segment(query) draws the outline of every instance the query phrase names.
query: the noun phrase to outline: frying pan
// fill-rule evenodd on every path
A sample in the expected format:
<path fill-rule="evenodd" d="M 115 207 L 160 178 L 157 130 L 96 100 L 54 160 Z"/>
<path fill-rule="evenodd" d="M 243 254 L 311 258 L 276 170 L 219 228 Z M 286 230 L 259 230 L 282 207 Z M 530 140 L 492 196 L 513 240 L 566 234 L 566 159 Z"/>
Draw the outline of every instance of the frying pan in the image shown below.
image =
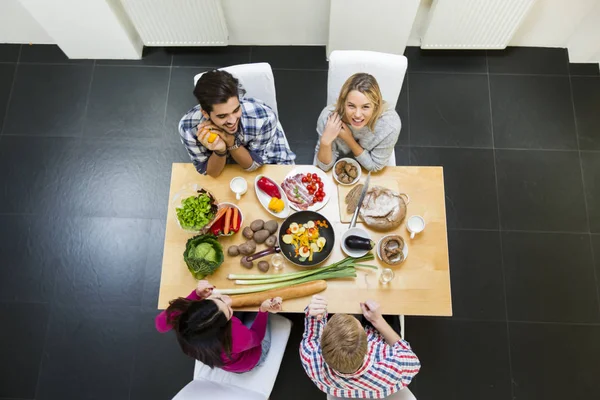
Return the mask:
<path fill-rule="evenodd" d="M 280 246 L 282 255 L 290 262 L 296 265 L 304 267 L 310 267 L 318 265 L 327 259 L 330 255 L 334 247 L 335 241 L 335 233 L 331 223 L 322 215 L 316 212 L 310 211 L 300 211 L 292 214 L 282 222 L 278 235 L 278 242 Z M 326 243 L 322 251 L 313 254 L 313 260 L 301 262 L 294 256 L 295 252 L 294 245 L 283 243 L 283 237 L 291 224 L 295 222 L 301 226 L 311 220 L 314 221 L 319 220 L 327 222 L 327 228 L 319 227 L 319 236 L 326 238 Z"/>

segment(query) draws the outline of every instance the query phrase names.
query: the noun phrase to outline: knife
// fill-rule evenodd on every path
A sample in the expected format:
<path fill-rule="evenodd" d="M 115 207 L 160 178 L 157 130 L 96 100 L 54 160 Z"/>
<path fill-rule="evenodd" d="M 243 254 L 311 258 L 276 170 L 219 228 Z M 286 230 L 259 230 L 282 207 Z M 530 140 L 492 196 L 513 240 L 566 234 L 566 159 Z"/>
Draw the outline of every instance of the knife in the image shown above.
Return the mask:
<path fill-rule="evenodd" d="M 355 211 L 352 217 L 350 224 L 350 228 L 353 228 L 356 224 L 357 218 L 361 207 L 365 197 L 368 190 L 371 175 L 371 171 L 370 170 L 365 181 L 364 186 L 360 195 L 356 210 Z"/>

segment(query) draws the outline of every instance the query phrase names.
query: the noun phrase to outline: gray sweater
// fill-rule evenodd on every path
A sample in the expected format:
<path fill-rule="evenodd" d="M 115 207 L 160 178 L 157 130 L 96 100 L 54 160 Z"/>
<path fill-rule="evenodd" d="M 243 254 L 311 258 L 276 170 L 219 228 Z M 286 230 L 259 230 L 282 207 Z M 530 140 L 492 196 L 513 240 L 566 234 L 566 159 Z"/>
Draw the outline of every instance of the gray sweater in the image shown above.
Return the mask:
<path fill-rule="evenodd" d="M 357 129 L 350 126 L 353 136 L 357 142 L 364 150 L 362 154 L 355 158 L 367 171 L 377 171 L 382 169 L 387 165 L 392 152 L 398 139 L 401 128 L 401 121 L 399 116 L 396 111 L 392 109 L 388 109 L 379 117 L 372 132 L 368 126 Z M 325 171 L 330 170 L 338 159 L 348 156 L 353 156 L 349 147 L 340 137 L 336 138 L 332 144 L 332 160 L 330 164 L 325 164 L 320 161 L 317 156 L 319 150 L 320 138 L 324 130 L 329 116 L 334 110 L 334 106 L 327 106 L 321 113 L 318 120 L 316 129 L 319 137 L 315 151 L 315 165 Z"/>

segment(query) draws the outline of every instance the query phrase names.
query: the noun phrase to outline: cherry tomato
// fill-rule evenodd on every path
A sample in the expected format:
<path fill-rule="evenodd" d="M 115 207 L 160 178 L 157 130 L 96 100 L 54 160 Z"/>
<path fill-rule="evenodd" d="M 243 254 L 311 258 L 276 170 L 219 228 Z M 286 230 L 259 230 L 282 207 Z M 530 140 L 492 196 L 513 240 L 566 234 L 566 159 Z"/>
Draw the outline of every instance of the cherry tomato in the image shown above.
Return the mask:
<path fill-rule="evenodd" d="M 308 181 L 307 177 L 305 176 L 303 176 L 302 179 L 302 183 L 307 183 Z"/>
<path fill-rule="evenodd" d="M 320 189 L 316 191 L 316 195 L 320 197 L 324 197 L 324 192 Z"/>
<path fill-rule="evenodd" d="M 312 201 L 314 202 L 312 203 L 316 203 L 319 202 L 318 197 L 314 196 Z"/>
<path fill-rule="evenodd" d="M 322 181 L 320 177 L 317 177 L 316 180 L 317 183 L 322 184 Z"/>
<path fill-rule="evenodd" d="M 312 174 L 312 179 L 314 180 L 318 179 L 318 175 L 315 173 Z"/>
<path fill-rule="evenodd" d="M 288 228 L 286 231 L 287 234 L 291 234 L 291 230 Z"/>
<path fill-rule="evenodd" d="M 314 190 L 310 187 L 307 189 L 309 194 L 311 195 L 314 194 Z"/>

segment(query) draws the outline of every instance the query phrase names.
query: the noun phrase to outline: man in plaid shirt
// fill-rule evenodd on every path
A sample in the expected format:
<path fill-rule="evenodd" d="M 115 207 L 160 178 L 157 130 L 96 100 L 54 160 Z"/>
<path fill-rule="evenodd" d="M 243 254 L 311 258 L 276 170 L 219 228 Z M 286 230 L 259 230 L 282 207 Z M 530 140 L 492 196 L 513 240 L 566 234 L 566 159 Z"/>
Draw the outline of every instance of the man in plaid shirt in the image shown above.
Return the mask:
<path fill-rule="evenodd" d="M 260 100 L 242 97 L 245 93 L 236 79 L 226 71 L 215 70 L 203 74 L 196 84 L 194 94 L 200 104 L 189 110 L 179 123 L 179 133 L 195 167 L 199 173 L 216 177 L 220 175 L 228 159 L 236 162 L 247 171 L 252 171 L 264 164 L 294 164 L 295 155 L 290 149 L 281 125 L 272 109 Z"/>
<path fill-rule="evenodd" d="M 320 390 L 334 397 L 347 398 L 385 398 L 407 386 L 420 369 L 420 362 L 408 343 L 401 338 L 382 317 L 379 305 L 371 300 L 360 303 L 364 317 L 373 325 L 363 328 L 357 319 L 350 315 L 336 314 L 327 322 L 326 299 L 315 294 L 306 310 L 304 335 L 300 347 L 301 362 L 307 374 Z"/>

